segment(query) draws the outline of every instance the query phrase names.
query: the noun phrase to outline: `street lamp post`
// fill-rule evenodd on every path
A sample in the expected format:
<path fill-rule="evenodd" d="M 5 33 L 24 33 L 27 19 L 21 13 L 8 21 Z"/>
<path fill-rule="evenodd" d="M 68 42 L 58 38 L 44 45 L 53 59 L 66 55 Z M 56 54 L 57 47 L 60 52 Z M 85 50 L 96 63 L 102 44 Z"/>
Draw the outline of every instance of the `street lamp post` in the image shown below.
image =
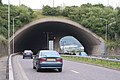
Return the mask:
<path fill-rule="evenodd" d="M 107 37 L 108 31 L 108 24 L 107 26 L 108 22 L 107 24 L 108 21 L 106 19 L 102 18 L 99 19 L 106 21 L 104 22 L 106 22 L 106 26 L 104 27 L 106 28 L 105 31 L 105 39 L 107 43 L 107 39 L 108 35 Z"/>
<path fill-rule="evenodd" d="M 108 1 L 108 7 L 109 5 L 109 0 Z"/>
<path fill-rule="evenodd" d="M 106 24 L 105 37 L 106 42 L 107 44 L 108 38 L 108 30 L 109 26 L 113 25 L 111 24 L 116 24 L 116 21 L 113 22 L 108 24 L 108 23 L 107 19 L 101 18 L 100 19 L 105 21 L 106 23 Z M 105 56 L 107 51 L 105 48 Z M 106 45 L 106 46 L 107 46 L 108 45 Z"/>
<path fill-rule="evenodd" d="M 10 1 L 8 0 L 8 55 L 10 55 Z"/>
<path fill-rule="evenodd" d="M 21 0 L 19 0 L 19 7 L 21 4 Z"/>
<path fill-rule="evenodd" d="M 105 39 L 106 43 L 107 43 L 107 35 L 108 33 L 107 34 L 108 30 L 107 32 L 108 28 L 108 24 L 107 26 L 108 22 L 107 19 L 101 18 L 100 19 L 105 21 L 106 22 L 105 31 Z M 104 55 L 106 56 L 107 51 L 107 47 L 106 49 L 107 45 L 107 44 L 106 45 L 105 50 L 105 54 Z"/>
<path fill-rule="evenodd" d="M 54 0 L 53 1 L 53 8 L 54 6 Z"/>
<path fill-rule="evenodd" d="M 15 35 L 14 37 L 15 27 L 15 19 L 20 17 L 18 16 L 14 17 L 16 18 L 13 17 L 13 54 L 14 52 L 14 39 Z"/>
<path fill-rule="evenodd" d="M 108 36 L 108 31 L 107 20 L 105 20 L 106 22 L 106 28 L 105 39 L 107 43 L 107 39 L 108 37 L 107 34 Z"/>
<path fill-rule="evenodd" d="M 13 19 L 13 54 L 14 52 L 14 17 Z"/>
<path fill-rule="evenodd" d="M 108 26 L 108 31 L 110 27 L 113 27 L 111 26 L 116 24 L 116 21 L 109 23 Z M 115 38 L 115 35 L 114 36 Z"/>

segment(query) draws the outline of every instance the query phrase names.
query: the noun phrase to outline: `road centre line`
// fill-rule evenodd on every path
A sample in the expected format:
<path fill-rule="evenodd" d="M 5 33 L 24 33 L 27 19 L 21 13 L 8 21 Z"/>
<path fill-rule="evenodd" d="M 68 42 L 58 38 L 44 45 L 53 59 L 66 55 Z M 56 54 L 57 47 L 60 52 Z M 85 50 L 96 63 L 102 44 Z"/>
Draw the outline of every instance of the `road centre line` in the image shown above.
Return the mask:
<path fill-rule="evenodd" d="M 80 72 L 78 72 L 74 70 L 70 70 L 73 72 L 78 74 Z"/>

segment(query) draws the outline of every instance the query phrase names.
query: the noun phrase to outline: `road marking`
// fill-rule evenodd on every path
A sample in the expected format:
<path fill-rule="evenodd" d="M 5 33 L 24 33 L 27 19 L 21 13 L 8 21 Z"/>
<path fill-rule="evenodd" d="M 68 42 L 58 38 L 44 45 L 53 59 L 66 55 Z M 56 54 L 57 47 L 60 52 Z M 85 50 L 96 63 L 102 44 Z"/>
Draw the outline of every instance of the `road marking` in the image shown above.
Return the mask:
<path fill-rule="evenodd" d="M 18 60 L 18 55 L 17 57 L 17 63 L 21 73 L 23 80 L 29 80 L 27 77 L 27 76 L 22 67 Z"/>
<path fill-rule="evenodd" d="M 80 72 L 78 72 L 74 70 L 70 70 L 73 72 L 78 74 Z"/>

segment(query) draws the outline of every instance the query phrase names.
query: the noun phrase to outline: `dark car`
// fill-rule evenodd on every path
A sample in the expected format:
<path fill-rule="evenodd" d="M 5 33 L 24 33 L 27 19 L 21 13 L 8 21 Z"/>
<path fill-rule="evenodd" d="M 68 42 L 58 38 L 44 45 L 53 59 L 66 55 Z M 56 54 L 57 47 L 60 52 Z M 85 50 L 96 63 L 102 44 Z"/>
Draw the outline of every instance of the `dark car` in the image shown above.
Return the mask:
<path fill-rule="evenodd" d="M 33 52 L 30 50 L 24 50 L 23 55 L 23 59 L 26 57 L 30 57 L 32 60 L 33 56 Z"/>
<path fill-rule="evenodd" d="M 63 60 L 60 55 L 57 51 L 45 50 L 41 50 L 34 56 L 33 61 L 33 69 L 36 69 L 37 73 L 38 72 L 42 69 L 58 69 L 59 72 L 63 72 L 62 71 Z"/>

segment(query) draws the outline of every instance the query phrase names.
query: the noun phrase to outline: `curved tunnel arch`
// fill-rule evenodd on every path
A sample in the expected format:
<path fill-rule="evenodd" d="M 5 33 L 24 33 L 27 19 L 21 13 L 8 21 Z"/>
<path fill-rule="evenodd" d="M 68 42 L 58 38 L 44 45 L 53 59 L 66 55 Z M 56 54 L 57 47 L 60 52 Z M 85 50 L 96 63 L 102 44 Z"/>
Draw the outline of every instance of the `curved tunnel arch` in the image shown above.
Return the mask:
<path fill-rule="evenodd" d="M 66 19 L 61 18 L 49 17 L 50 18 L 46 18 L 40 19 L 36 21 L 30 23 L 24 26 L 15 33 L 14 41 L 15 49 L 14 47 L 14 52 L 21 52 L 26 49 L 30 49 L 34 51 L 35 52 L 36 52 L 41 49 L 47 49 L 47 39 L 49 34 L 49 39 L 50 39 L 54 40 L 55 44 L 54 42 L 54 49 L 60 52 L 60 48 L 59 43 L 60 39 L 65 36 L 72 36 L 74 37 L 84 46 L 85 50 L 89 55 L 94 54 L 99 54 L 104 53 L 104 48 L 103 50 L 104 45 L 104 41 L 99 37 L 87 29 L 85 28 L 81 25 L 73 21 Z M 11 48 L 12 46 L 12 42 L 13 38 L 11 36 L 10 42 L 11 40 Z M 11 49 L 12 51 L 12 48 Z"/>

